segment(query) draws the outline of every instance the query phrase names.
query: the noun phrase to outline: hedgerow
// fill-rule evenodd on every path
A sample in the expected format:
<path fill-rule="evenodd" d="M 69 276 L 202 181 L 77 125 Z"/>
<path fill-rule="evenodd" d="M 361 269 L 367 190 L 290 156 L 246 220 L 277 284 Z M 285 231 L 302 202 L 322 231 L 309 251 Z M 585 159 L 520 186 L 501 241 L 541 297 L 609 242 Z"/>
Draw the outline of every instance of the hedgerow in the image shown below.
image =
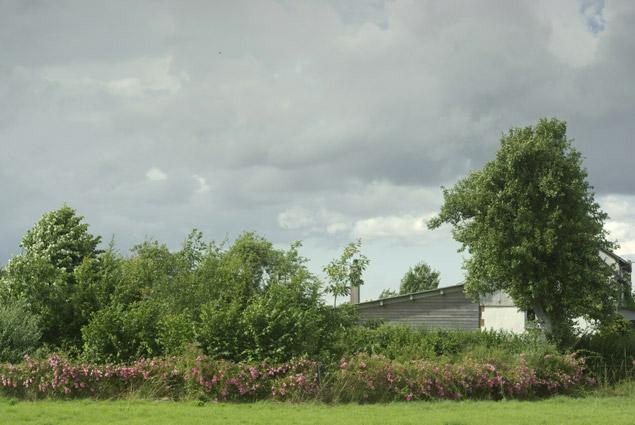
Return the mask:
<path fill-rule="evenodd" d="M 359 353 L 342 358 L 338 363 L 326 366 L 305 358 L 274 364 L 265 362 L 253 363 L 215 360 L 201 354 L 146 360 L 142 359 L 128 365 L 80 363 L 56 354 L 39 360 L 26 356 L 20 364 L 5 363 L 0 368 L 0 395 L 28 399 L 53 398 L 125 398 L 132 394 L 147 398 L 192 399 L 226 401 L 254 401 L 258 400 L 348 402 L 376 402 L 447 399 L 451 400 L 472 399 L 530 399 L 570 393 L 593 386 L 596 381 L 588 374 L 584 358 L 573 355 L 559 355 L 545 354 L 535 366 L 530 366 L 522 354 L 512 366 L 466 359 L 461 363 L 421 360 L 399 362 L 382 356 Z"/>

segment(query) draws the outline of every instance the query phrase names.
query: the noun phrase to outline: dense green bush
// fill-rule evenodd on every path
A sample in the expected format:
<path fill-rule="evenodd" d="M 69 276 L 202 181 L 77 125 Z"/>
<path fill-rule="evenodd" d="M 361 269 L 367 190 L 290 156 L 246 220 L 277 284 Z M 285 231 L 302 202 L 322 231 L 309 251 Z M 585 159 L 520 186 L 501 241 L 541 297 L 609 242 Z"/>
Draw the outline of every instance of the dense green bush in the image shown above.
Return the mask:
<path fill-rule="evenodd" d="M 195 341 L 196 324 L 190 312 L 187 309 L 180 313 L 170 314 L 166 315 L 159 319 L 157 334 L 157 341 L 163 353 L 171 355 L 177 355 L 183 352 L 187 345 Z"/>
<path fill-rule="evenodd" d="M 0 362 L 17 362 L 26 354 L 34 351 L 40 342 L 41 332 L 38 324 L 39 318 L 31 313 L 25 300 L 17 299 L 19 300 L 8 300 L 0 305 Z"/>
<path fill-rule="evenodd" d="M 113 304 L 95 313 L 90 323 L 82 329 L 84 344 L 84 350 L 83 357 L 88 360 L 99 362 L 124 362 L 144 357 L 151 357 L 163 353 L 157 339 L 160 321 L 163 316 L 164 310 L 160 304 L 144 301 L 140 301 L 127 306 L 123 306 L 119 304 Z"/>
<path fill-rule="evenodd" d="M 319 280 L 307 270 L 306 260 L 298 254 L 299 244 L 295 244 L 287 251 L 275 249 L 270 242 L 253 233 L 244 233 L 230 246 L 203 243 L 201 233 L 195 230 L 186 239 L 180 251 L 172 252 L 158 242 L 145 242 L 134 247 L 130 258 L 123 258 L 110 249 L 93 259 L 85 261 L 76 272 L 87 301 L 81 305 L 94 306 L 90 321 L 82 328 L 83 358 L 92 361 L 132 361 L 136 358 L 179 353 L 189 343 L 197 343 L 208 355 L 233 361 L 256 360 L 285 361 L 297 356 L 308 355 L 316 358 L 329 351 L 341 329 L 355 322 L 350 309 L 334 309 L 324 304 Z"/>
<path fill-rule="evenodd" d="M 206 303 L 201 310 L 201 320 L 197 327 L 197 340 L 208 354 L 216 358 L 221 358 L 230 359 L 236 356 L 240 356 L 247 346 L 247 342 L 241 326 L 241 319 L 242 308 L 240 304 L 236 302 L 226 304 L 219 301 Z"/>
<path fill-rule="evenodd" d="M 493 352 L 514 354 L 535 352 L 541 354 L 555 352 L 555 347 L 548 343 L 537 333 L 516 334 L 497 331 L 471 331 L 437 330 L 414 328 L 404 325 L 380 324 L 350 327 L 341 338 L 340 354 L 344 355 L 359 352 L 382 355 L 388 358 L 402 361 L 424 359 L 434 359 L 441 357 L 456 359 L 469 355 L 484 358 Z"/>

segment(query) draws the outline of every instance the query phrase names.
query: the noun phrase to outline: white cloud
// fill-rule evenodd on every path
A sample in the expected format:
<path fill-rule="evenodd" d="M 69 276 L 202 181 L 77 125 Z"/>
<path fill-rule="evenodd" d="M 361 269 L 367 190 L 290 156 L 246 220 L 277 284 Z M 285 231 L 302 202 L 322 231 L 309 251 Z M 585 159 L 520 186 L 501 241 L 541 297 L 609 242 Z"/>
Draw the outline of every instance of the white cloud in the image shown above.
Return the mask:
<path fill-rule="evenodd" d="M 593 31 L 589 28 L 590 22 L 600 22 L 601 17 L 601 8 L 578 6 L 578 2 L 574 0 L 567 1 L 541 1 L 536 3 L 537 8 L 544 16 L 548 26 L 546 29 L 549 33 L 548 48 L 557 58 L 568 65 L 579 67 L 591 64 L 594 60 L 598 48 L 599 38 L 598 31 Z"/>
<path fill-rule="evenodd" d="M 635 256 L 635 229 L 632 222 L 614 221 L 608 221 L 605 226 L 610 235 L 610 238 L 616 240 L 620 246 L 616 251 L 617 255 L 631 256 Z"/>
<path fill-rule="evenodd" d="M 277 219 L 278 224 L 282 229 L 291 230 L 305 229 L 311 227 L 315 222 L 314 215 L 308 210 L 302 207 L 294 206 L 278 214 Z"/>
<path fill-rule="evenodd" d="M 317 216 L 320 224 L 319 232 L 325 232 L 329 235 L 348 236 L 350 232 L 354 219 L 352 215 L 354 212 L 349 211 L 345 213 L 341 211 L 334 211 L 322 206 L 319 210 L 319 212 Z M 345 207 L 340 202 L 339 207 Z"/>
<path fill-rule="evenodd" d="M 197 183 L 198 185 L 197 192 L 200 193 L 206 193 L 210 191 L 211 189 L 210 185 L 208 183 L 206 178 L 198 175 L 194 175 L 193 177 Z"/>
<path fill-rule="evenodd" d="M 398 239 L 421 238 L 427 230 L 426 219 L 422 216 L 403 215 L 403 216 L 374 217 L 356 221 L 352 232 L 355 238 L 370 239 L 378 239 L 383 238 Z"/>
<path fill-rule="evenodd" d="M 331 235 L 342 233 L 346 232 L 350 230 L 350 226 L 346 223 L 340 222 L 334 222 L 326 225 L 326 232 Z"/>
<path fill-rule="evenodd" d="M 617 241 L 620 246 L 616 251 L 616 254 L 635 259 L 635 196 L 611 194 L 604 196 L 598 198 L 598 201 L 604 211 L 609 215 L 609 219 L 604 226 L 609 233 L 609 238 Z"/>
<path fill-rule="evenodd" d="M 166 173 L 159 168 L 155 167 L 149 169 L 146 173 L 146 178 L 151 181 L 164 181 L 168 178 Z"/>
<path fill-rule="evenodd" d="M 611 194 L 599 198 L 598 201 L 603 209 L 609 216 L 610 220 L 623 220 L 631 215 L 635 215 L 635 198 L 633 197 L 621 195 Z"/>
<path fill-rule="evenodd" d="M 151 96 L 158 94 L 176 95 L 181 89 L 183 84 L 189 80 L 186 73 L 182 72 L 178 75 L 172 74 L 171 67 L 173 59 L 170 55 L 165 57 L 141 58 L 105 64 L 101 63 L 92 63 L 76 64 L 75 66 L 59 65 L 44 67 L 41 72 L 42 78 L 46 81 L 60 86 L 72 93 L 91 92 L 99 91 L 114 96 L 132 98 L 146 95 Z"/>

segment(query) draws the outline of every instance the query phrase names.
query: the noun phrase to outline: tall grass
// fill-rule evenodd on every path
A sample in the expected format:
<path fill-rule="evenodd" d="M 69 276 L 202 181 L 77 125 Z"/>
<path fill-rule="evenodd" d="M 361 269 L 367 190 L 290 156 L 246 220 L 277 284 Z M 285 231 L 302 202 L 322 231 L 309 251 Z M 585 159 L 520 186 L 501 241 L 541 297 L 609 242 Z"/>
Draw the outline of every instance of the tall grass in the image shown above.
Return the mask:
<path fill-rule="evenodd" d="M 573 349 L 587 358 L 587 366 L 592 373 L 596 376 L 599 381 L 605 385 L 609 385 L 624 380 L 635 379 L 635 333 L 629 328 L 616 331 L 611 330 L 582 336 L 577 342 Z"/>

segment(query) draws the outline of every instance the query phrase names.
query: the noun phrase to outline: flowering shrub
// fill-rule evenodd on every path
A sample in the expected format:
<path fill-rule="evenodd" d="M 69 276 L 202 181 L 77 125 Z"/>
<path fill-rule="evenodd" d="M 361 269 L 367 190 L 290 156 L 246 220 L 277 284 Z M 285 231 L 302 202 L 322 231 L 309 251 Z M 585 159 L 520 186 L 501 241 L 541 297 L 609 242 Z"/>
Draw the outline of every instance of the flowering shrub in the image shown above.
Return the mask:
<path fill-rule="evenodd" d="M 35 360 L 26 355 L 23 362 L 17 365 L 5 364 L 0 368 L 0 394 L 29 398 L 54 397 L 91 397 L 100 398 L 121 396 L 144 387 L 153 388 L 152 395 L 162 397 L 171 395 L 183 387 L 183 375 L 176 366 L 175 358 L 146 360 L 140 360 L 131 365 L 95 365 L 74 363 L 55 354 L 44 360 Z"/>
<path fill-rule="evenodd" d="M 441 363 L 424 360 L 401 363 L 379 356 L 362 353 L 341 360 L 338 364 L 323 370 L 312 360 L 298 359 L 277 365 L 238 363 L 211 359 L 204 356 L 140 360 L 131 365 L 95 365 L 76 363 L 56 355 L 44 360 L 36 360 L 26 356 L 21 364 L 3 364 L 0 368 L 0 395 L 33 399 L 45 397 L 90 397 L 97 398 L 124 397 L 133 392 L 149 398 L 165 397 L 228 401 L 251 401 L 269 399 L 290 401 L 319 400 L 334 402 L 382 402 L 398 400 L 467 399 L 499 399 L 506 398 L 525 399 L 569 393 L 581 387 L 593 385 L 594 381 L 586 374 L 584 359 L 571 355 L 545 355 L 537 367 L 528 367 L 523 355 L 519 356 L 517 364 L 503 367 L 494 364 L 467 360 L 460 363 Z"/>
<path fill-rule="evenodd" d="M 579 387 L 594 384 L 593 380 L 585 376 L 584 358 L 577 359 L 574 355 L 545 356 L 543 369 L 532 369 L 527 366 L 524 356 L 520 356 L 517 365 L 510 368 L 502 369 L 493 364 L 476 362 L 468 359 L 460 363 L 450 363 L 440 364 L 425 360 L 400 363 L 389 360 L 382 356 L 370 356 L 363 353 L 342 360 L 337 371 L 332 376 L 329 399 L 333 401 L 360 401 L 369 402 L 402 400 L 463 399 L 491 399 L 496 400 L 504 398 L 526 399 L 568 393 Z"/>
<path fill-rule="evenodd" d="M 305 359 L 298 359 L 275 366 L 270 365 L 264 362 L 257 365 L 251 365 L 244 363 L 235 363 L 224 361 L 212 361 L 202 356 L 197 356 L 195 362 L 188 374 L 189 393 L 205 398 L 209 398 L 217 400 L 229 400 L 252 401 L 270 398 L 282 400 L 307 396 L 315 396 L 319 387 L 317 377 L 317 362 Z"/>

